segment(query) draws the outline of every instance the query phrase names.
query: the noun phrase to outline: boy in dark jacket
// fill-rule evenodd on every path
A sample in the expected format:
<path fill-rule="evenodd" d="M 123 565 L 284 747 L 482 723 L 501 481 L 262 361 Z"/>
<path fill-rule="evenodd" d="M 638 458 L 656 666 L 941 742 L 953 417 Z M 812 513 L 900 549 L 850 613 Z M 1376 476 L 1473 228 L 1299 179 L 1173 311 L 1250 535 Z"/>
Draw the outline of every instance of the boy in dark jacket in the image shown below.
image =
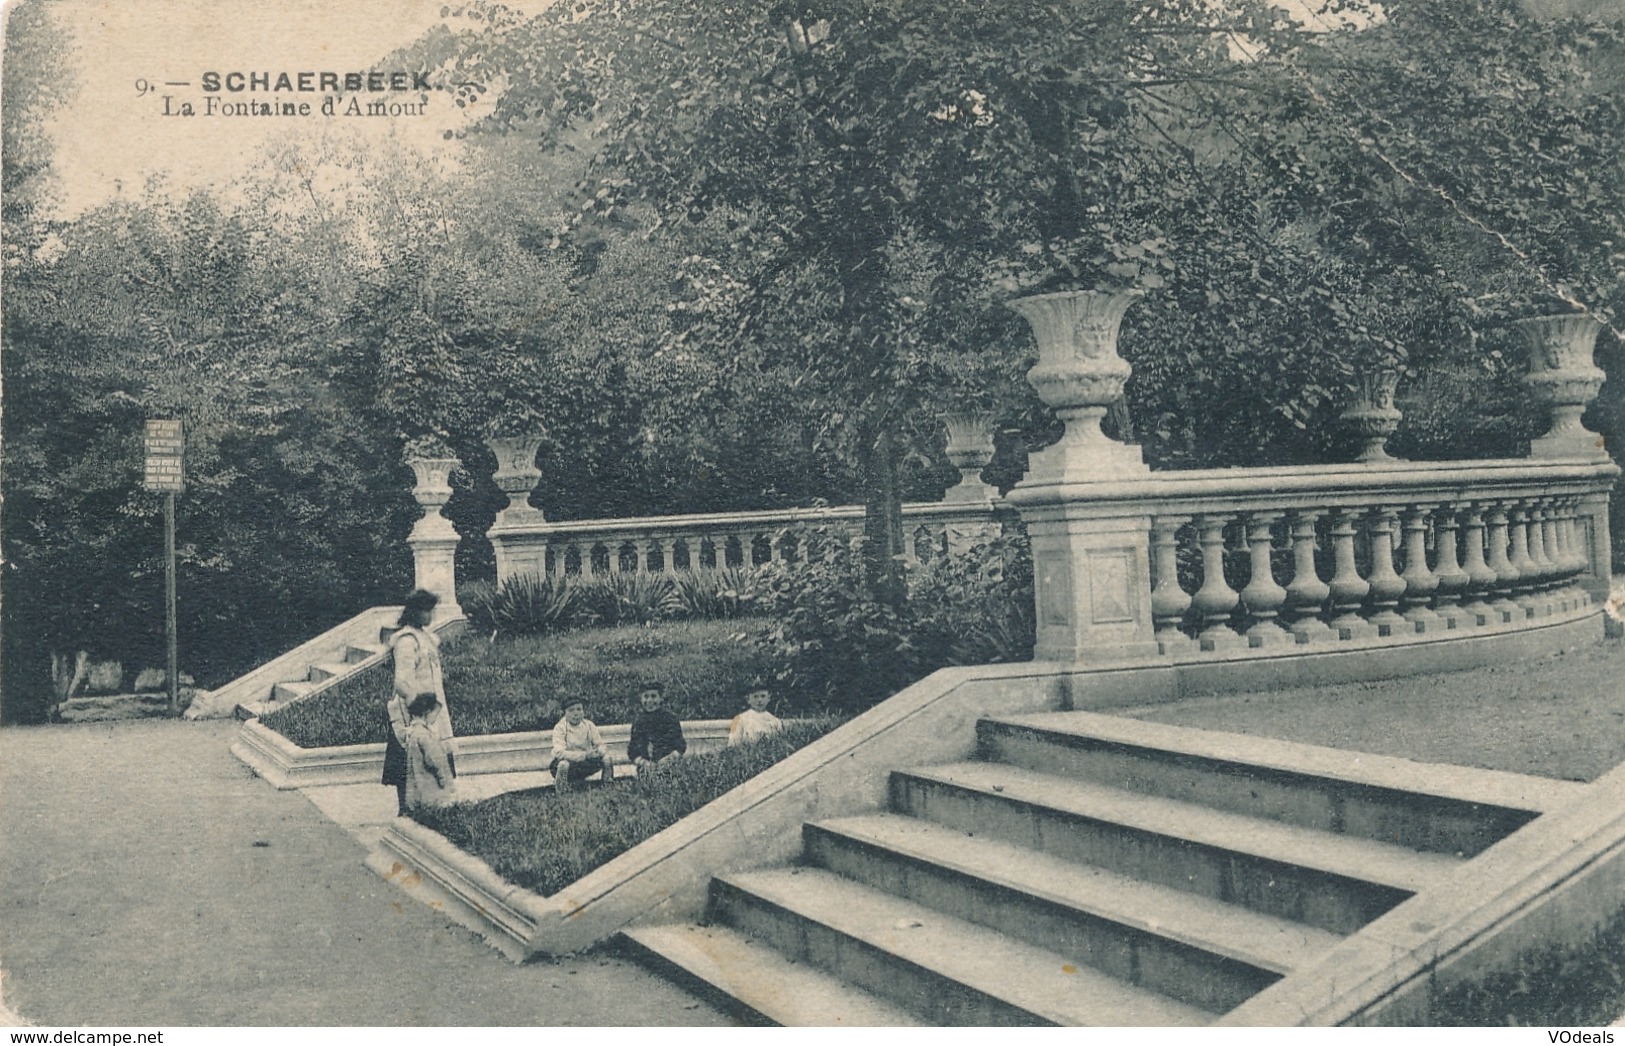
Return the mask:
<path fill-rule="evenodd" d="M 639 769 L 679 757 L 686 752 L 686 743 L 680 723 L 676 716 L 662 707 L 664 697 L 662 684 L 650 683 L 639 690 L 639 700 L 643 709 L 632 724 L 628 755 Z"/>

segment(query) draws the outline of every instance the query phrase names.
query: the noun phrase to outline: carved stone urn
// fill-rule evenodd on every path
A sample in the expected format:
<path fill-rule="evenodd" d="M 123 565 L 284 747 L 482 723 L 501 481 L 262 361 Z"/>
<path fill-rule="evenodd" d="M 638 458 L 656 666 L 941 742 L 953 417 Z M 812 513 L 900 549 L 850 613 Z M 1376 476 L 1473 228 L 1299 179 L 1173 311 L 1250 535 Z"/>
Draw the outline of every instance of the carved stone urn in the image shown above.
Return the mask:
<path fill-rule="evenodd" d="M 1396 432 L 1403 415 L 1395 405 L 1400 374 L 1396 367 L 1379 365 L 1361 371 L 1355 398 L 1349 409 L 1343 411 L 1342 419 L 1364 443 L 1355 460 L 1364 464 L 1396 460 L 1386 449 L 1387 440 Z"/>
<path fill-rule="evenodd" d="M 1120 397 L 1133 368 L 1118 355 L 1117 344 L 1122 318 L 1128 307 L 1142 295 L 1139 291 L 1071 291 L 1034 295 L 1008 303 L 1030 323 L 1039 347 L 1039 363 L 1027 373 L 1027 380 L 1067 426 L 1060 442 L 1034 455 L 1028 482 L 1049 483 L 1110 481 L 1144 476 L 1150 473 L 1138 449 L 1108 438 L 1099 427 L 1111 403 Z"/>
<path fill-rule="evenodd" d="M 977 412 L 953 412 L 942 415 L 948 436 L 946 448 L 947 459 L 962 473 L 959 483 L 944 494 L 943 501 L 949 503 L 985 503 L 997 497 L 997 489 L 981 480 L 980 475 L 994 457 L 992 419 L 988 414 Z"/>
<path fill-rule="evenodd" d="M 1602 437 L 1580 423 L 1586 407 L 1596 398 L 1606 374 L 1593 363 L 1593 348 L 1602 325 L 1588 315 L 1571 314 L 1526 319 L 1510 325 L 1528 346 L 1530 371 L 1523 380 L 1534 396 L 1551 410 L 1551 423 L 1547 434 L 1531 442 L 1531 458 L 1606 458 Z"/>
<path fill-rule="evenodd" d="M 457 457 L 443 458 L 412 458 L 407 461 L 415 476 L 414 497 L 425 513 L 414 526 L 408 537 L 414 558 L 415 587 L 434 592 L 440 599 L 436 611 L 436 621 L 463 616 L 456 598 L 455 557 L 458 535 L 451 522 L 442 515 L 441 510 L 451 497 L 450 476 L 459 465 Z"/>
<path fill-rule="evenodd" d="M 544 512 L 529 505 L 529 497 L 538 485 L 542 473 L 535 463 L 537 453 L 543 439 L 538 433 L 533 435 L 493 437 L 484 440 L 496 458 L 497 466 L 492 479 L 508 498 L 508 506 L 499 512 L 496 523 L 498 527 L 545 522 Z"/>
<path fill-rule="evenodd" d="M 425 520 L 431 516 L 439 517 L 439 511 L 449 500 L 451 495 L 450 476 L 460 463 L 456 457 L 443 458 L 412 458 L 407 461 L 415 475 L 414 497 L 425 511 Z"/>

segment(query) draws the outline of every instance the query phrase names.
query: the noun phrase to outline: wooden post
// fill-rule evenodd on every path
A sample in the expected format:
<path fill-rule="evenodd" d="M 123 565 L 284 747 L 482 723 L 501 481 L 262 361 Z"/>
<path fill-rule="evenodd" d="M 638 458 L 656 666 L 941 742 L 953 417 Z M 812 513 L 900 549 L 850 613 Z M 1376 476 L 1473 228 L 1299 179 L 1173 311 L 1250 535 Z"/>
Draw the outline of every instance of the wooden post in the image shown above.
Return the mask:
<path fill-rule="evenodd" d="M 177 613 L 176 605 L 177 573 L 175 543 L 175 493 L 169 492 L 165 497 L 166 611 L 167 673 L 169 696 L 169 709 L 172 714 L 179 714 L 178 690 Z"/>

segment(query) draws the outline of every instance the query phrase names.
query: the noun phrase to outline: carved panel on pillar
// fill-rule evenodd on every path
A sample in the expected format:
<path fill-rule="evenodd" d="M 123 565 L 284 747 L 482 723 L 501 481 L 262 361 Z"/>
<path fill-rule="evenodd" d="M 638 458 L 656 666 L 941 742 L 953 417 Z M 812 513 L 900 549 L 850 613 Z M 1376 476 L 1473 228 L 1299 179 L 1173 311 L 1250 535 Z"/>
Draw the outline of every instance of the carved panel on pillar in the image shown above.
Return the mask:
<path fill-rule="evenodd" d="M 1039 608 L 1039 622 L 1041 626 L 1066 627 L 1071 621 L 1072 590 L 1070 570 L 1064 554 L 1050 554 L 1037 558 L 1035 573 Z"/>
<path fill-rule="evenodd" d="M 1090 593 L 1091 622 L 1095 624 L 1118 624 L 1135 620 L 1137 611 L 1131 578 L 1134 565 L 1134 554 L 1131 548 L 1091 549 L 1084 552 Z"/>

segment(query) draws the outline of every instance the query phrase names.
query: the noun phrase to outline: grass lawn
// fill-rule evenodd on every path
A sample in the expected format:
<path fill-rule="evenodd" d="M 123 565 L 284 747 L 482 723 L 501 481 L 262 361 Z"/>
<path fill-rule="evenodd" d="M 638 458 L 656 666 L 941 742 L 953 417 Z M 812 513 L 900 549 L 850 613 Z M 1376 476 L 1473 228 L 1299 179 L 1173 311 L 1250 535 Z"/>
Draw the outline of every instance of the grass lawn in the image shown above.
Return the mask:
<path fill-rule="evenodd" d="M 748 632 L 754 621 L 727 620 L 674 622 L 572 631 L 537 637 L 487 639 L 468 632 L 443 646 L 443 663 L 448 701 L 459 736 L 550 729 L 559 719 L 563 700 L 576 695 L 586 700 L 588 717 L 602 725 L 631 722 L 637 711 L 636 692 L 641 685 L 658 679 L 666 688 L 666 708 L 682 719 L 728 718 L 743 709 L 742 693 L 750 678 L 765 669 L 765 662 Z M 298 702 L 264 717 L 264 724 L 303 748 L 384 742 L 384 704 L 391 688 L 392 668 L 386 663 L 365 671 L 308 700 Z"/>
<path fill-rule="evenodd" d="M 595 783 L 579 785 L 568 794 L 556 794 L 551 787 L 508 793 L 479 802 L 418 811 L 416 819 L 491 866 L 502 878 L 547 897 L 727 792 L 829 731 L 840 721 L 830 718 L 790 723 L 777 735 L 734 748 L 682 758 L 662 767 L 647 783 L 622 780 L 608 787 Z"/>

